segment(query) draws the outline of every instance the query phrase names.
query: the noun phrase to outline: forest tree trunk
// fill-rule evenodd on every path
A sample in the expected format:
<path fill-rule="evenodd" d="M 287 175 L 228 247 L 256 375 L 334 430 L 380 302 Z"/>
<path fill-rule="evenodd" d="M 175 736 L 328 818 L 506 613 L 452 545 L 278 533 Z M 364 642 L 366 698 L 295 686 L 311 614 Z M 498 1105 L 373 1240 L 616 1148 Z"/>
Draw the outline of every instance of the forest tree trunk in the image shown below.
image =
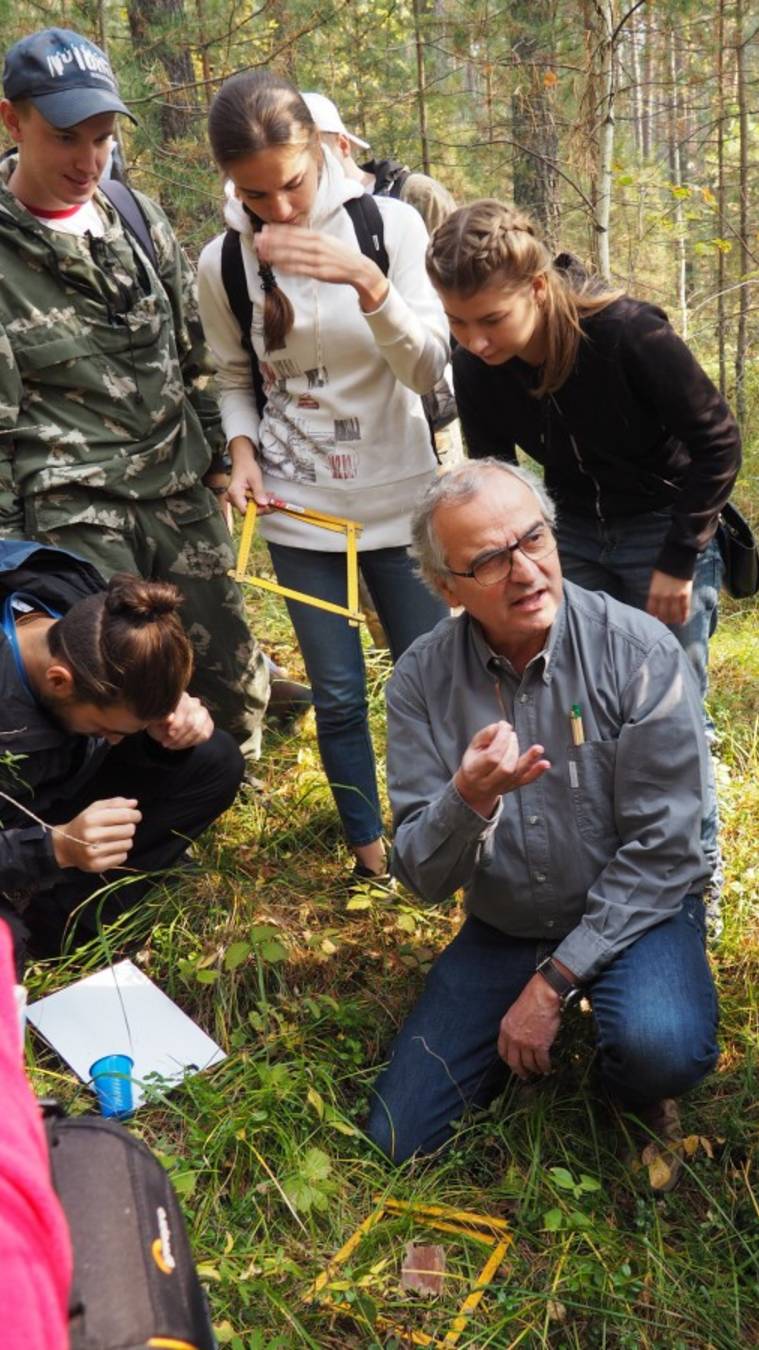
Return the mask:
<path fill-rule="evenodd" d="M 183 0 L 128 0 L 127 9 L 130 30 L 136 57 L 140 65 L 149 71 L 155 59 L 159 61 L 167 77 L 169 88 L 167 96 L 161 104 L 159 117 L 162 136 L 168 141 L 176 140 L 189 133 L 197 120 L 198 106 L 194 86 L 195 76 L 190 49 L 187 43 L 187 25 Z"/>
<path fill-rule="evenodd" d="M 552 0 L 516 0 L 510 7 L 515 29 L 512 51 L 515 61 L 515 88 L 512 98 L 513 167 L 513 192 L 515 204 L 531 213 L 541 225 L 550 244 L 558 243 L 559 224 L 558 179 L 555 167 L 558 151 L 558 139 L 555 119 L 553 85 L 555 77 L 551 67 L 553 10 Z"/>
<path fill-rule="evenodd" d="M 417 68 L 417 99 L 419 131 L 422 155 L 422 167 L 425 174 L 430 175 L 430 160 L 428 130 L 426 96 L 426 83 L 424 45 L 421 24 L 421 7 L 420 0 L 413 0 L 413 15 Z"/>
<path fill-rule="evenodd" d="M 614 25 L 612 0 L 600 0 L 597 7 L 601 21 L 600 50 L 600 111 L 601 121 L 598 140 L 598 176 L 596 216 L 597 248 L 598 265 L 601 276 L 609 281 L 611 275 L 610 254 L 610 225 L 615 124 L 614 117 L 615 86 L 614 71 L 615 55 L 613 39 Z"/>
<path fill-rule="evenodd" d="M 740 277 L 738 318 L 735 359 L 735 398 L 736 412 L 740 425 L 744 428 L 746 417 L 746 398 L 745 375 L 747 351 L 749 288 L 745 281 L 750 268 L 750 257 L 748 247 L 749 213 L 749 132 L 745 62 L 744 15 L 744 0 L 736 0 L 736 89 L 738 109 L 739 137 L 739 259 Z"/>
<path fill-rule="evenodd" d="M 717 332 L 720 393 L 726 396 L 727 390 L 726 313 L 725 303 L 726 273 L 726 255 L 722 243 L 727 202 L 725 172 L 725 131 L 726 103 L 724 87 L 725 71 L 725 0 L 719 0 L 718 11 L 717 122 L 717 208 L 720 241 L 717 247 Z"/>
<path fill-rule="evenodd" d="M 680 105 L 678 83 L 678 68 L 675 31 L 671 26 L 667 35 L 668 61 L 670 85 L 669 152 L 671 185 L 674 196 L 674 214 L 676 238 L 676 269 L 677 291 L 682 337 L 687 340 L 689 322 L 687 288 L 687 274 L 686 229 L 683 194 L 685 190 L 683 183 L 679 117 Z"/>

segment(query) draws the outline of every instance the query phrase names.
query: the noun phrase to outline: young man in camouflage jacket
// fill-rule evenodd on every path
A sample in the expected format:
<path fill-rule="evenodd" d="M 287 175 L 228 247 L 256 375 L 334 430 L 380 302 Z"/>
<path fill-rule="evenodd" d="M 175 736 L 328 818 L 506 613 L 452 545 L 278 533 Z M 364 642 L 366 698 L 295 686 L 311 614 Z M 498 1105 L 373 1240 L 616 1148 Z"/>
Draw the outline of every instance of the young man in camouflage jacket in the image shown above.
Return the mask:
<path fill-rule="evenodd" d="M 107 161 L 116 114 L 126 113 L 105 55 L 85 38 L 56 28 L 21 40 L 7 53 L 0 116 L 18 149 L 0 161 L 0 538 L 33 539 L 81 554 L 107 575 L 123 570 L 173 581 L 184 595 L 183 619 L 197 655 L 193 691 L 207 703 L 217 723 L 233 734 L 247 753 L 257 753 L 269 682 L 265 658 L 245 622 L 240 590 L 227 574 L 234 561 L 229 533 L 204 479 L 224 444 L 215 401 L 204 389 L 210 370 L 196 306 L 194 275 L 162 210 L 148 198 L 138 196 L 154 242 L 158 271 L 96 185 Z"/>

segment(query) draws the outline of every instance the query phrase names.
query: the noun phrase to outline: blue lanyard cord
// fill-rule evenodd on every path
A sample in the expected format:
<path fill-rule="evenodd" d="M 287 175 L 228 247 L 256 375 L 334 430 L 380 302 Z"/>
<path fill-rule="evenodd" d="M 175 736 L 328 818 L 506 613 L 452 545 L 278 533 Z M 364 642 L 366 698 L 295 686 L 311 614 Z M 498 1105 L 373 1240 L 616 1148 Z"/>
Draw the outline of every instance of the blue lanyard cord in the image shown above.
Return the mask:
<path fill-rule="evenodd" d="M 34 697 L 19 650 L 14 611 L 14 602 L 20 601 L 29 606 L 36 612 L 44 612 L 52 618 L 57 619 L 61 617 L 60 613 L 52 609 L 32 595 L 24 592 L 16 592 L 7 596 L 3 604 L 1 624 L 2 629 L 11 647 L 18 674 L 28 692 Z"/>

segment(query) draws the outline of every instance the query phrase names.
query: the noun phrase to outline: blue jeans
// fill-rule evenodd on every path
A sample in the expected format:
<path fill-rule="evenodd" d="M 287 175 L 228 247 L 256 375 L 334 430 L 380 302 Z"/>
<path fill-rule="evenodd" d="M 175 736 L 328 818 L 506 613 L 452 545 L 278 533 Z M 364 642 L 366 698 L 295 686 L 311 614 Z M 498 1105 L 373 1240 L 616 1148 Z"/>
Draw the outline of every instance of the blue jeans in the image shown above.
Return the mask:
<path fill-rule="evenodd" d="M 485 1107 L 503 1090 L 511 1074 L 496 1052 L 500 1021 L 534 973 L 538 963 L 555 948 L 555 943 L 509 937 L 471 916 L 431 969 L 421 996 L 394 1042 L 390 1062 L 377 1081 L 366 1132 L 393 1161 L 402 1162 L 414 1154 L 434 1151 L 450 1137 L 454 1123 L 468 1106 Z M 717 1058 L 717 999 L 704 948 L 704 908 L 700 897 L 688 895 L 679 914 L 656 925 L 617 956 L 589 985 L 597 1031 L 601 1074 L 607 1088 L 633 1113 L 664 1097 L 679 1096 L 713 1069 Z"/>
<path fill-rule="evenodd" d="M 287 606 L 300 645 L 313 694 L 320 755 L 349 844 L 359 847 L 380 838 L 383 829 L 368 718 L 365 669 L 359 631 L 343 618 L 301 603 L 287 600 Z M 417 576 L 405 546 L 360 552 L 360 567 L 389 642 L 393 661 L 419 636 L 430 629 L 449 612 L 442 600 L 435 599 Z M 278 583 L 344 605 L 346 601 L 346 554 L 300 549 L 273 543 L 269 547 Z"/>
<path fill-rule="evenodd" d="M 593 519 L 561 513 L 557 526 L 558 545 L 564 576 L 589 590 L 603 591 L 634 607 L 645 610 L 653 566 L 672 522 L 669 512 L 652 512 L 644 515 L 600 523 Z M 697 677 L 702 698 L 707 694 L 708 643 L 717 626 L 717 609 L 722 577 L 722 560 L 717 542 L 713 539 L 696 561 L 690 617 L 683 625 L 673 625 L 670 629 L 688 656 Z"/>
<path fill-rule="evenodd" d="M 644 515 L 600 523 L 593 519 L 561 513 L 557 528 L 559 551 L 564 575 L 571 581 L 590 590 L 603 591 L 634 607 L 645 610 L 652 570 L 660 548 L 669 529 L 671 517 L 669 512 L 652 512 Z M 702 700 L 706 697 L 708 674 L 708 643 L 717 626 L 719 593 L 721 585 L 723 565 L 717 541 L 713 539 L 697 560 L 694 576 L 690 616 L 684 624 L 669 627 L 687 655 L 697 678 Z M 712 887 L 718 891 L 722 880 L 722 866 L 718 839 L 719 823 L 714 770 L 710 755 L 708 781 L 701 836 L 702 847 L 712 872 Z M 712 742 L 714 735 L 713 724 L 704 712 L 707 741 Z"/>

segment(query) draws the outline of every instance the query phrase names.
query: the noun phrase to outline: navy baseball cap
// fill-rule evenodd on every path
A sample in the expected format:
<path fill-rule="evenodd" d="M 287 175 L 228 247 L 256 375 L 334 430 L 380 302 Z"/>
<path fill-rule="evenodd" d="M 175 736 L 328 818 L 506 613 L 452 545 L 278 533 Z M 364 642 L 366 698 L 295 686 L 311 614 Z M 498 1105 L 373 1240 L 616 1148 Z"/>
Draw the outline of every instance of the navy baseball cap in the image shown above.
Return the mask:
<path fill-rule="evenodd" d="M 109 61 L 101 49 L 84 37 L 70 30 L 55 28 L 38 32 L 20 40 L 6 53 L 3 77 L 5 97 L 10 100 L 28 100 L 53 127 L 67 129 L 98 113 L 117 112 L 136 120 L 119 97 L 117 85 Z"/>

